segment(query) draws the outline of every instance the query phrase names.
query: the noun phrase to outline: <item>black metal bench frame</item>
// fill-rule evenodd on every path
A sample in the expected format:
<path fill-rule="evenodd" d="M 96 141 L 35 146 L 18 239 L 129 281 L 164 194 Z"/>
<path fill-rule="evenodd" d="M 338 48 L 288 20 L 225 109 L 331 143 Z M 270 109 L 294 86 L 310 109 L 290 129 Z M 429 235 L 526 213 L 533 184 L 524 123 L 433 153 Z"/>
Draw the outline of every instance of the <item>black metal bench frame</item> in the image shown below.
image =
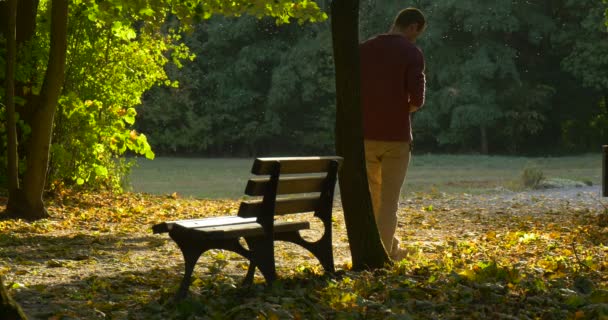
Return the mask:
<path fill-rule="evenodd" d="M 153 233 L 168 233 L 182 251 L 185 263 L 185 273 L 175 298 L 182 299 L 187 295 L 193 270 L 198 260 L 203 253 L 211 249 L 222 249 L 236 252 L 250 261 L 249 267 L 243 283 L 248 284 L 252 283 L 256 267 L 260 270 L 267 283 L 271 283 L 277 278 L 274 253 L 274 241 L 285 241 L 297 244 L 311 252 L 319 261 L 326 272 L 335 272 L 332 248 L 332 209 L 337 173 L 342 157 L 324 157 L 256 158 L 251 171 L 254 175 L 270 176 L 262 178 L 252 178 L 248 181 L 245 194 L 251 196 L 262 196 L 262 200 L 242 201 L 237 216 L 229 216 L 164 222 L 153 226 Z M 321 238 L 313 242 L 303 239 L 298 231 L 310 228 L 310 223 L 306 221 L 275 221 L 276 215 L 312 212 L 323 222 L 324 232 Z M 238 240 L 242 238 L 246 241 L 247 249 Z M 277 195 L 291 196 L 278 198 Z"/>

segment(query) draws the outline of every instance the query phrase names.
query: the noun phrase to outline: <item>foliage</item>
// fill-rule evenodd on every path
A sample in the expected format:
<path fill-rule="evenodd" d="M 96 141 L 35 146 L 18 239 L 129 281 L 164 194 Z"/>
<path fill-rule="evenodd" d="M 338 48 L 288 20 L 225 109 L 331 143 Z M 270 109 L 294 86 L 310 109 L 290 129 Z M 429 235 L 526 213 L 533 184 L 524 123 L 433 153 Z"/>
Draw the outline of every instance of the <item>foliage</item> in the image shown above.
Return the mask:
<path fill-rule="evenodd" d="M 334 103 L 326 103 L 333 99 L 333 78 L 329 34 L 325 24 L 305 27 L 293 25 L 276 27 L 270 19 L 259 20 L 243 17 L 238 19 L 218 18 L 196 26 L 193 34 L 185 37 L 199 58 L 188 66 L 187 71 L 179 72 L 178 79 L 183 86 L 179 89 L 159 88 L 147 95 L 138 127 L 141 131 L 150 132 L 150 141 L 160 152 L 202 153 L 222 155 L 250 155 L 293 150 L 294 145 L 309 152 L 328 151 L 333 145 Z"/>
<path fill-rule="evenodd" d="M 502 0 L 493 3 L 491 10 L 485 5 L 459 1 L 420 1 L 416 3 L 427 15 L 430 24 L 419 41 L 427 60 L 427 104 L 414 118 L 416 149 L 426 151 L 482 151 L 486 143 L 491 153 L 541 153 L 595 150 L 608 136 L 604 124 L 608 114 L 603 107 L 607 85 L 606 28 L 602 28 L 602 13 L 608 8 L 603 2 L 561 0 L 546 6 L 539 2 Z M 294 26 L 271 28 L 261 21 L 253 24 L 238 20 L 219 18 L 194 26 L 194 33 L 183 37 L 197 44 L 191 47 L 198 59 L 176 74 L 185 89 L 157 89 L 144 100 L 145 107 L 154 111 L 141 116 L 140 130 L 149 133 L 151 144 L 164 154 L 245 155 L 275 153 L 309 153 L 332 150 L 327 141 L 333 136 L 331 119 L 334 106 L 333 69 L 328 43 L 330 26 L 326 23 L 304 28 Z M 361 34 L 363 39 L 388 30 L 394 16 L 403 6 L 403 1 L 389 0 L 380 2 L 361 0 Z"/>
<path fill-rule="evenodd" d="M 151 159 L 154 155 L 145 135 L 136 131 L 133 126 L 142 95 L 154 85 L 177 87 L 178 83 L 169 79 L 164 67 L 170 61 L 173 67 L 180 68 L 184 60 L 192 60 L 194 56 L 183 42 L 180 34 L 187 31 L 193 23 L 210 18 L 214 15 L 238 16 L 246 14 L 261 18 L 266 16 L 274 18 L 273 24 L 284 24 L 294 20 L 300 23 L 321 21 L 327 18 L 314 1 L 238 1 L 229 3 L 222 1 L 187 1 L 177 4 L 165 1 L 155 2 L 98 2 L 87 0 L 71 0 L 70 5 L 68 33 L 69 38 L 66 78 L 56 118 L 48 180 L 52 187 L 75 184 L 96 188 L 103 187 L 119 190 L 121 178 L 128 172 L 129 163 L 118 159 L 126 153 L 139 154 Z M 17 80 L 23 84 L 23 97 L 17 97 L 22 105 L 32 97 L 27 94 L 38 95 L 43 81 L 49 45 L 49 1 L 42 1 L 38 7 L 35 39 L 20 48 Z M 22 126 L 20 141 L 23 147 L 27 144 L 27 126 Z M 17 111 L 23 115 L 29 111 L 22 107 Z M 4 52 L 5 47 L 2 41 L 0 52 Z M 5 137 L 4 133 L 2 139 L 4 145 Z"/>
<path fill-rule="evenodd" d="M 11 293 L 33 318 L 91 318 L 98 317 L 140 319 L 229 318 L 342 319 L 530 318 L 561 319 L 601 319 L 606 313 L 608 283 L 607 232 L 595 224 L 595 215 L 603 210 L 590 195 L 578 196 L 566 199 L 542 198 L 531 196 L 517 200 L 485 195 L 474 197 L 465 194 L 437 197 L 428 193 L 413 198 L 403 210 L 404 224 L 398 231 L 409 253 L 407 258 L 390 267 L 373 272 L 351 272 L 343 219 L 339 209 L 335 215 L 335 249 L 339 272 L 333 276 L 322 276 L 320 267 L 303 252 L 288 246 L 279 247 L 277 253 L 282 280 L 267 289 L 259 280 L 250 288 L 240 287 L 239 281 L 246 271 L 246 261 L 226 251 L 215 251 L 204 255 L 196 269 L 189 299 L 179 304 L 170 301 L 183 271 L 182 257 L 174 243 L 166 236 L 150 235 L 149 227 L 160 221 L 219 215 L 238 210 L 238 201 L 181 199 L 177 196 L 151 196 L 143 194 L 112 195 L 108 194 L 66 193 L 50 200 L 49 209 L 53 218 L 31 223 L 20 221 L 0 221 L 0 274 L 4 274 Z"/>
<path fill-rule="evenodd" d="M 72 181 L 80 185 L 86 183 L 90 186 L 104 186 L 114 189 L 120 189 L 120 179 L 125 173 L 126 168 L 116 158 L 128 151 L 146 156 L 152 160 L 154 156 L 145 136 L 130 128 L 134 123 L 136 112 L 134 107 L 140 104 L 140 96 L 153 85 L 159 83 L 170 85 L 177 85 L 167 79 L 163 66 L 167 61 L 165 52 L 170 51 L 174 59 L 192 58 L 185 47 L 177 42 L 179 38 L 170 34 L 165 36 L 141 33 L 136 41 L 132 41 L 136 35 L 117 23 L 113 23 L 111 28 L 100 25 L 86 18 L 91 14 L 86 6 L 72 6 L 72 20 L 68 61 L 69 67 L 57 118 L 49 180 L 56 184 L 61 184 Z"/>

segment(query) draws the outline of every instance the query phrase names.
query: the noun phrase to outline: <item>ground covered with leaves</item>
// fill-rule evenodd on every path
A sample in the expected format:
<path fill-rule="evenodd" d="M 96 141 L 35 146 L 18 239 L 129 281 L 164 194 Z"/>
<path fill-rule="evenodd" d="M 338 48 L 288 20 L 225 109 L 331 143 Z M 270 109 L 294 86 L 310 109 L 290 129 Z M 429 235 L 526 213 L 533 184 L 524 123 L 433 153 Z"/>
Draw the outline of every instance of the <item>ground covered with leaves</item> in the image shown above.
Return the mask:
<path fill-rule="evenodd" d="M 31 223 L 7 220 L 0 222 L 0 274 L 4 277 L 10 292 L 32 319 L 464 319 L 608 319 L 608 228 L 600 217 L 605 210 L 596 187 L 563 191 L 529 192 L 500 192 L 482 195 L 425 193 L 403 200 L 400 206 L 398 235 L 409 253 L 407 258 L 381 270 L 357 272 L 350 270 L 350 257 L 340 202 L 336 201 L 334 211 L 334 251 L 338 273 L 324 276 L 320 265 L 309 254 L 295 245 L 280 244 L 276 253 L 280 280 L 270 287 L 265 286 L 259 274 L 251 287 L 243 287 L 239 284 L 246 271 L 247 262 L 236 254 L 217 250 L 206 253 L 198 263 L 188 299 L 177 304 L 171 300 L 183 273 L 183 257 L 167 235 L 152 235 L 150 226 L 162 221 L 237 213 L 239 200 L 184 200 L 178 196 L 123 195 L 67 193 L 48 202 L 51 219 Z M 305 236 L 312 238 L 321 236 L 310 230 Z M 317 220 L 312 227 L 321 230 Z"/>

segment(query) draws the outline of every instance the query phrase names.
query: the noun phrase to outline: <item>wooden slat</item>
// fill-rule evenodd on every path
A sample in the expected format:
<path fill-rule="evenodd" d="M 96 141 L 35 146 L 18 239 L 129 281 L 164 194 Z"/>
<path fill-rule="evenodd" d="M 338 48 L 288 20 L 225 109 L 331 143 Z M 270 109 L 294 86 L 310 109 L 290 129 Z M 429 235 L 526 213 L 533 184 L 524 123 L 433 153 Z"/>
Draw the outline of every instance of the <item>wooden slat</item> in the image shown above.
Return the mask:
<path fill-rule="evenodd" d="M 191 228 L 203 228 L 220 226 L 233 225 L 237 225 L 251 223 L 255 223 L 257 219 L 253 218 L 244 218 L 236 216 L 229 217 L 214 218 L 195 220 L 181 221 L 175 222 L 182 227 Z"/>
<path fill-rule="evenodd" d="M 255 218 L 244 218 L 237 216 L 226 216 L 222 217 L 216 217 L 197 219 L 183 220 L 164 222 L 153 226 L 153 234 L 169 232 L 173 228 L 175 224 L 179 224 L 185 227 L 200 227 L 218 225 L 227 225 L 234 224 L 255 222 Z"/>
<path fill-rule="evenodd" d="M 302 197 L 283 199 L 277 199 L 275 207 L 275 215 L 280 215 L 294 213 L 316 211 L 320 201 L 320 196 L 306 196 Z M 239 210 L 239 216 L 248 217 L 256 217 L 261 213 L 262 207 L 262 200 L 256 200 L 252 201 L 245 201 L 241 203 Z"/>
<path fill-rule="evenodd" d="M 254 236 L 259 236 L 264 234 L 264 231 L 262 227 L 259 223 L 254 222 L 252 223 L 238 224 L 222 226 L 203 227 L 195 228 L 184 228 L 180 225 L 176 225 L 175 232 L 180 232 L 179 230 L 188 229 L 195 232 L 201 236 L 210 239 L 221 239 Z M 275 222 L 274 227 L 274 233 L 278 233 L 309 229 L 310 227 L 310 223 L 305 221 L 297 222 L 282 221 L 280 222 Z"/>
<path fill-rule="evenodd" d="M 329 168 L 329 165 L 332 160 L 337 160 L 340 164 L 343 158 L 335 156 L 325 156 L 323 157 L 289 157 L 267 158 L 259 158 L 255 159 L 252 169 L 252 173 L 258 175 L 269 175 L 273 163 L 277 161 L 281 162 L 281 174 L 293 174 L 310 173 L 327 172 Z"/>
<path fill-rule="evenodd" d="M 325 178 L 325 175 L 321 176 L 280 178 L 277 190 L 277 194 L 282 195 L 286 194 L 307 193 L 321 192 Z M 259 196 L 264 195 L 270 182 L 270 178 L 251 178 L 248 182 L 245 193 L 250 196 Z"/>

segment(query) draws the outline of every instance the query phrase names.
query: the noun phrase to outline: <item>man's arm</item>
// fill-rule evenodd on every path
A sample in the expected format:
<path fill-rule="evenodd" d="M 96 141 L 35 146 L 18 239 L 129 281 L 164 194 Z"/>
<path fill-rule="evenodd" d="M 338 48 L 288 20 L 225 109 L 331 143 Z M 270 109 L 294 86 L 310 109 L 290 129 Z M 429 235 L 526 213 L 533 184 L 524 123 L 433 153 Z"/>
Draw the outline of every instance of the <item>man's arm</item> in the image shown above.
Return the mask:
<path fill-rule="evenodd" d="M 410 113 L 416 111 L 424 105 L 425 95 L 425 73 L 424 75 L 425 65 L 424 58 L 422 52 L 416 48 L 411 50 L 410 63 L 407 72 L 407 78 L 409 102 Z"/>

